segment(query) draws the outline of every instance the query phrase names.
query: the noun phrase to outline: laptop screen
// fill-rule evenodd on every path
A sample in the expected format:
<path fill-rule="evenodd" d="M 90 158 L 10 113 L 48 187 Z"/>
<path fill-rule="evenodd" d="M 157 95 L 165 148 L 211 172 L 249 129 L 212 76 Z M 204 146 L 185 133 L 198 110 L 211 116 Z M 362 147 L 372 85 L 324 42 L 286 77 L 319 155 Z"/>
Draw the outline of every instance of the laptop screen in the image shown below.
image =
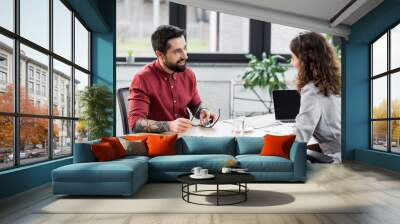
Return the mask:
<path fill-rule="evenodd" d="M 299 93 L 295 90 L 276 90 L 274 91 L 273 92 L 273 101 L 275 113 L 275 119 L 278 120 L 295 120 L 296 117 L 299 112 L 300 106 L 300 97 Z"/>

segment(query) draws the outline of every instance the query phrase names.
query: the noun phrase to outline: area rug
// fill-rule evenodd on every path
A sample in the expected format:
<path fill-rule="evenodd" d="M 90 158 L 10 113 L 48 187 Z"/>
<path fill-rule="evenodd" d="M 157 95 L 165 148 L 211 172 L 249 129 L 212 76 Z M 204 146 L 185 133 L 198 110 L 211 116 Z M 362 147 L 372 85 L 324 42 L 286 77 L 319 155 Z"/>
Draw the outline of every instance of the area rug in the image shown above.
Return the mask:
<path fill-rule="evenodd" d="M 360 208 L 357 204 L 347 202 L 333 193 L 316 184 L 287 184 L 277 183 L 267 184 L 263 183 L 248 184 L 249 189 L 247 201 L 236 205 L 216 206 L 198 205 L 188 203 L 182 200 L 181 193 L 181 185 L 176 183 L 152 183 L 144 185 L 135 195 L 129 197 L 77 197 L 68 196 L 56 197 L 55 200 L 38 209 L 36 213 L 100 214 L 151 213 L 360 213 Z M 206 197 L 200 196 L 192 196 L 190 199 L 198 203 L 212 204 L 216 202 L 215 195 Z M 201 185 L 197 190 L 209 190 L 216 189 L 214 185 Z M 233 197 L 224 197 L 222 203 L 228 203 L 240 199 Z M 229 187 L 225 187 L 226 190 L 233 188 L 233 186 Z"/>

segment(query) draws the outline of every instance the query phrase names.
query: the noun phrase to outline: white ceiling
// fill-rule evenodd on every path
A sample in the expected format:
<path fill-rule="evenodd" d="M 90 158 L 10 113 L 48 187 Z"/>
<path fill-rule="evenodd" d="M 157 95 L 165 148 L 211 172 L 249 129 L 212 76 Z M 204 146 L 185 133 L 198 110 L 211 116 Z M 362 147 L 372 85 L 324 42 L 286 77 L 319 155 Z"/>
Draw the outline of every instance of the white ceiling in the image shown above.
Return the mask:
<path fill-rule="evenodd" d="M 347 37 L 351 31 L 350 26 L 374 8 L 380 4 L 383 0 L 297 0 L 209 0 L 170 0 L 177 3 L 183 4 L 240 16 L 299 28 L 320 32 L 329 33 L 340 36 Z M 348 8 L 340 13 L 339 12 L 349 4 Z"/>

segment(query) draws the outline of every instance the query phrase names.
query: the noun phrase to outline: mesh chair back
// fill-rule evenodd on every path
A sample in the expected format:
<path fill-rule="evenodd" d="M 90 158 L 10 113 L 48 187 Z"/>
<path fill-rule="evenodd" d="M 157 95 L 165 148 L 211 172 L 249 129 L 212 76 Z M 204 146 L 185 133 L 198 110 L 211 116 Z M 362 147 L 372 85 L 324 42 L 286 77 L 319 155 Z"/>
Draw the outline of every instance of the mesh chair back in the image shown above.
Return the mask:
<path fill-rule="evenodd" d="M 120 110 L 121 117 L 122 121 L 123 131 L 124 134 L 128 134 L 130 133 L 128 121 L 128 103 L 129 87 L 124 87 L 126 88 L 122 88 L 118 89 L 117 94 L 118 102 Z"/>

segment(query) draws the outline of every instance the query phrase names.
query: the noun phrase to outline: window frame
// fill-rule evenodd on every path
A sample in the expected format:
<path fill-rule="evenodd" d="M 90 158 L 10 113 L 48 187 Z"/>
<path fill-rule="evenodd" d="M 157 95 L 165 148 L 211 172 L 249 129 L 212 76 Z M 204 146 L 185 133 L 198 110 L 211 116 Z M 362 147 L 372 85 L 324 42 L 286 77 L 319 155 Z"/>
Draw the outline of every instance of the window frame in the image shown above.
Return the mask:
<path fill-rule="evenodd" d="M 391 83 L 392 75 L 394 75 L 400 71 L 400 67 L 391 69 L 391 30 L 400 24 L 400 20 L 390 26 L 370 42 L 368 43 L 369 61 L 369 72 L 368 70 L 369 78 L 368 77 L 369 85 L 369 150 L 389 153 L 398 155 L 400 152 L 392 152 L 392 137 L 391 133 L 392 129 L 391 124 L 392 121 L 400 121 L 400 117 L 392 117 L 391 104 Z M 386 118 L 373 118 L 373 82 L 374 80 L 382 77 L 386 77 L 387 93 L 387 104 L 386 106 L 387 114 Z M 374 75 L 373 72 L 373 44 L 378 40 L 386 34 L 387 36 L 387 64 L 386 71 L 382 73 Z M 372 123 L 378 121 L 387 121 L 387 126 L 386 151 L 374 149 L 373 127 Z"/>
<path fill-rule="evenodd" d="M 267 55 L 271 54 L 271 23 L 250 19 L 249 20 L 249 53 L 192 53 L 188 52 L 188 63 L 246 63 L 249 61 L 246 57 L 247 54 L 252 54 L 258 57 L 261 57 L 262 53 L 266 51 Z M 173 25 L 186 30 L 187 19 L 186 18 L 187 12 L 186 7 L 187 6 L 172 2 L 169 2 L 169 24 Z M 156 59 L 155 55 L 154 57 L 135 57 L 135 62 L 150 62 Z M 126 57 L 118 57 L 117 55 L 116 61 L 120 63 L 126 63 L 127 61 Z M 287 54 L 280 54 L 286 59 L 281 61 L 283 62 L 291 57 Z"/>
<path fill-rule="evenodd" d="M 20 35 L 20 0 L 13 0 L 14 19 L 14 30 L 12 31 L 0 26 L 0 35 L 9 38 L 13 41 L 13 62 L 11 69 L 14 81 L 14 99 L 13 112 L 4 112 L 0 111 L 0 116 L 5 117 L 12 117 L 13 121 L 13 158 L 14 156 L 13 166 L 0 168 L 0 172 L 17 168 L 73 156 L 75 139 L 75 124 L 80 118 L 75 116 L 75 109 L 73 106 L 71 116 L 59 116 L 53 115 L 53 70 L 53 58 L 71 67 L 71 93 L 75 96 L 75 89 L 73 84 L 75 79 L 75 69 L 87 74 L 89 78 L 88 86 L 92 86 L 91 49 L 91 41 L 92 31 L 84 21 L 72 8 L 66 0 L 59 0 L 67 9 L 71 11 L 71 16 L 70 20 L 72 28 L 71 33 L 71 59 L 64 58 L 53 51 L 53 14 L 53 0 L 48 0 L 49 6 L 49 45 L 48 49 L 25 38 Z M 45 95 L 48 96 L 48 111 L 46 115 L 20 113 L 20 89 L 21 85 L 20 80 L 20 43 L 47 56 L 49 60 L 48 65 L 48 74 L 45 87 Z M 48 156 L 37 162 L 26 163 L 22 164 L 20 156 L 20 118 L 42 118 L 47 119 L 48 125 L 47 146 Z M 71 153 L 67 155 L 57 156 L 53 155 L 54 150 L 53 143 L 53 121 L 62 120 L 71 121 L 72 128 L 71 137 Z M 88 32 L 88 70 L 75 63 L 75 18 L 81 23 Z M 36 92 L 35 85 L 38 83 L 42 84 L 41 76 L 42 72 L 39 73 L 39 80 L 35 79 L 37 70 L 33 67 L 33 79 L 31 79 L 30 72 L 31 67 L 27 64 L 26 82 L 32 81 L 34 86 L 34 92 Z M 37 96 L 42 97 L 42 85 L 40 85 L 40 92 Z M 75 102 L 75 97 L 72 98 L 72 106 Z M 28 92 L 30 87 L 26 86 Z"/>

